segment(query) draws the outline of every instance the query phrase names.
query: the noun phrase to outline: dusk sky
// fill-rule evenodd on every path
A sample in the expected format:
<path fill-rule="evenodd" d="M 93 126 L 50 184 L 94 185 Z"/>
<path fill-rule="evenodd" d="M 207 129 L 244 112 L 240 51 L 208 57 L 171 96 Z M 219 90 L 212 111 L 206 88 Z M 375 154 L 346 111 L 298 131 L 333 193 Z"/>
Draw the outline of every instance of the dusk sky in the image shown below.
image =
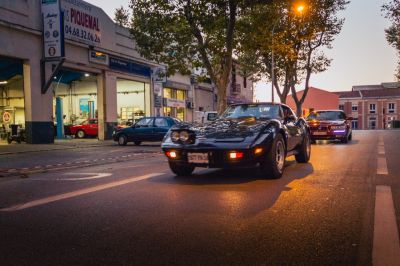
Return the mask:
<path fill-rule="evenodd" d="M 345 11 L 340 14 L 346 18 L 344 26 L 340 35 L 338 36 L 333 44 L 333 49 L 326 52 L 329 57 L 333 59 L 331 67 L 325 72 L 311 77 L 311 86 L 332 91 L 351 90 L 353 85 L 379 84 L 383 82 L 391 82 L 395 81 L 394 74 L 396 68 L 397 56 L 394 48 L 390 47 L 387 43 L 385 37 L 384 30 L 390 22 L 382 16 L 381 7 L 383 3 L 389 2 L 389 0 L 352 0 Z M 127 7 L 130 0 L 85 0 L 88 2 L 101 7 L 112 19 L 115 8 L 122 5 Z M 263 82 L 258 82 L 255 92 L 257 100 L 266 101 L 270 100 L 270 85 Z"/>

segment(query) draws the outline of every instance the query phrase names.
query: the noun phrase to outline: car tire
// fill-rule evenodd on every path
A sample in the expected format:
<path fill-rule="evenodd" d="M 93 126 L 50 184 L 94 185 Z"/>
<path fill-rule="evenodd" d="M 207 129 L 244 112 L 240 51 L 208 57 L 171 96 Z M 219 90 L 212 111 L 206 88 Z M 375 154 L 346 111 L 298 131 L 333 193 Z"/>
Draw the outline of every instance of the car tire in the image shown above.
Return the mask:
<path fill-rule="evenodd" d="M 260 165 L 260 168 L 262 175 L 275 179 L 280 178 L 283 173 L 286 156 L 286 147 L 285 142 L 282 135 L 279 133 L 273 141 L 270 151 L 266 156 L 264 160 Z"/>
<path fill-rule="evenodd" d="M 134 141 L 134 144 L 137 146 L 141 145 L 141 141 Z"/>
<path fill-rule="evenodd" d="M 352 134 L 351 132 L 348 138 L 349 141 L 353 140 L 352 139 Z"/>
<path fill-rule="evenodd" d="M 180 177 L 181 176 L 187 176 L 191 175 L 195 168 L 196 167 L 186 164 L 180 164 L 173 162 L 169 162 L 169 164 L 171 171 L 175 174 Z"/>
<path fill-rule="evenodd" d="M 84 131 L 82 130 L 78 130 L 75 135 L 77 137 L 75 138 L 80 138 L 81 139 L 85 137 L 86 135 Z"/>
<path fill-rule="evenodd" d="M 126 146 L 128 141 L 127 140 L 127 136 L 123 134 L 122 134 L 118 136 L 118 140 L 117 141 L 119 146 Z"/>
<path fill-rule="evenodd" d="M 303 141 L 301 145 L 298 150 L 298 152 L 295 156 L 296 161 L 299 163 L 306 163 L 309 161 L 311 153 L 311 144 L 310 137 L 308 133 L 306 133 L 303 139 Z"/>
<path fill-rule="evenodd" d="M 348 143 L 349 137 L 346 135 L 345 137 L 341 139 L 341 143 L 345 143 L 344 144 Z"/>

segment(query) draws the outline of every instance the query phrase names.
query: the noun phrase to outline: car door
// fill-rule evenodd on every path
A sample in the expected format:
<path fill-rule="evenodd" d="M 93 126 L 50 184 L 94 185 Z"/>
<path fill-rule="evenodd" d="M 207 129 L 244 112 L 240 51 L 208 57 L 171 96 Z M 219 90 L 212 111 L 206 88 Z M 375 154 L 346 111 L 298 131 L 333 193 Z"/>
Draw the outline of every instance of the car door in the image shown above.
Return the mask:
<path fill-rule="evenodd" d="M 89 120 L 89 135 L 93 136 L 97 136 L 98 134 L 98 120 L 96 119 L 91 119 L 93 120 Z"/>
<path fill-rule="evenodd" d="M 287 150 L 290 151 L 296 148 L 296 147 L 301 141 L 301 129 L 297 123 L 297 118 L 289 107 L 282 105 L 283 117 L 283 124 L 286 128 L 288 133 L 288 137 L 287 146 L 288 144 Z"/>
<path fill-rule="evenodd" d="M 139 120 L 135 125 L 133 125 L 130 138 L 131 139 L 135 141 L 144 141 L 151 140 L 153 132 L 153 128 L 154 118 L 150 117 L 144 117 Z"/>
<path fill-rule="evenodd" d="M 170 127 L 170 126 L 167 119 L 162 117 L 156 117 L 154 123 L 154 141 L 161 141 L 164 137 L 165 135 L 168 131 Z"/>

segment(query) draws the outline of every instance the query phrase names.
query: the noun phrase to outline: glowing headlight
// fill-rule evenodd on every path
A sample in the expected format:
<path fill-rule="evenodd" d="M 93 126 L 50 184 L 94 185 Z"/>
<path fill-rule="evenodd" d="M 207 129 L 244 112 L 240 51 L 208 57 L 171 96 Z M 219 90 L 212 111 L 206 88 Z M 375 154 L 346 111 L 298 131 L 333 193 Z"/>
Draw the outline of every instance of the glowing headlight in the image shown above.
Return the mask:
<path fill-rule="evenodd" d="M 171 137 L 172 141 L 176 142 L 179 141 L 180 137 L 180 136 L 179 132 L 175 131 L 174 130 L 171 134 Z"/>
<path fill-rule="evenodd" d="M 190 137 L 189 132 L 185 131 L 181 131 L 179 135 L 179 139 L 183 142 L 187 142 L 188 141 Z"/>

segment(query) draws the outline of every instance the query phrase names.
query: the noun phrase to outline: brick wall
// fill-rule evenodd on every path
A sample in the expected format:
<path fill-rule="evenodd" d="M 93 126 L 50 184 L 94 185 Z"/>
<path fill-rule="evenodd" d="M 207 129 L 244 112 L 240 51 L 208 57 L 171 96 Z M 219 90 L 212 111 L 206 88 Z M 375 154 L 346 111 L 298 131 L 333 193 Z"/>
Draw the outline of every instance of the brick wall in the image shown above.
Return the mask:
<path fill-rule="evenodd" d="M 363 110 L 364 110 L 363 106 L 363 102 L 361 101 L 359 101 L 358 104 L 358 117 L 357 115 L 358 121 L 358 129 L 365 129 L 364 127 L 363 114 L 364 114 Z"/>

